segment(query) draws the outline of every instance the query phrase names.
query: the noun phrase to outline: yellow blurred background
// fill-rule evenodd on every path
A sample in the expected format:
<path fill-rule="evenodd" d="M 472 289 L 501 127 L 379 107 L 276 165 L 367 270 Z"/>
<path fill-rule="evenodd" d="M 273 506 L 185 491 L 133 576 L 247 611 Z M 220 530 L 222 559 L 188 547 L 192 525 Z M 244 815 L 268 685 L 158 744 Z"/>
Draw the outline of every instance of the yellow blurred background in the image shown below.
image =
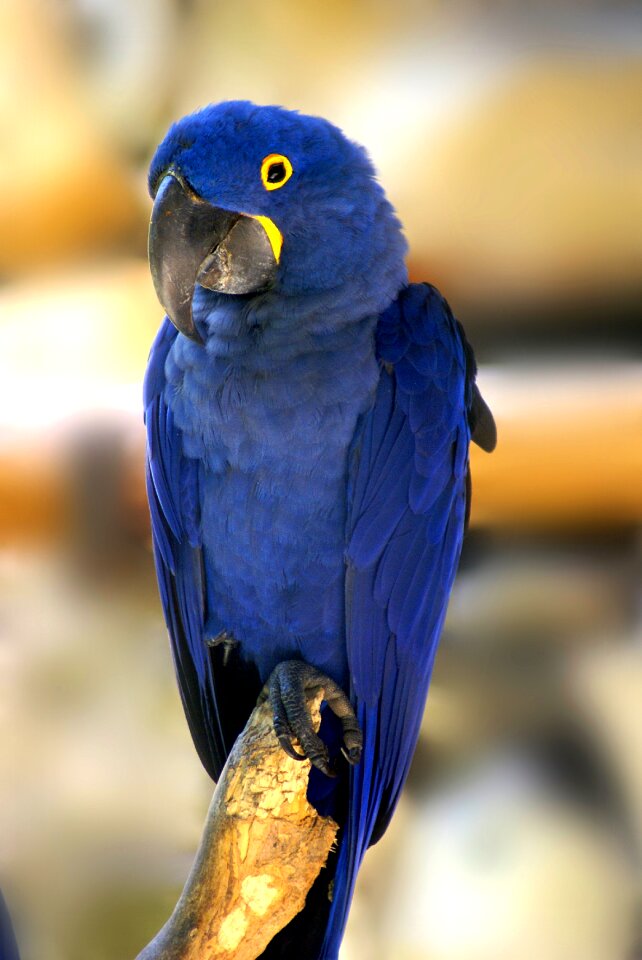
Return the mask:
<path fill-rule="evenodd" d="M 243 97 L 325 115 L 368 148 L 407 229 L 412 277 L 439 285 L 468 331 L 480 362 L 480 385 L 497 418 L 501 443 L 491 458 L 474 451 L 474 518 L 449 614 L 415 764 L 393 827 L 365 861 L 342 960 L 627 960 L 642 957 L 639 859 L 642 846 L 642 686 L 640 561 L 642 506 L 642 374 L 639 314 L 642 254 L 642 15 L 638 4 L 609 0 L 518 3 L 501 0 L 347 0 L 216 3 L 194 0 L 4 0 L 0 10 L 0 879 L 15 918 L 24 960 L 126 960 L 134 957 L 164 921 L 177 897 L 196 849 L 211 789 L 193 750 L 176 691 L 154 578 L 144 495 L 140 389 L 149 345 L 161 317 L 146 265 L 146 164 L 171 120 L 209 101 Z"/>

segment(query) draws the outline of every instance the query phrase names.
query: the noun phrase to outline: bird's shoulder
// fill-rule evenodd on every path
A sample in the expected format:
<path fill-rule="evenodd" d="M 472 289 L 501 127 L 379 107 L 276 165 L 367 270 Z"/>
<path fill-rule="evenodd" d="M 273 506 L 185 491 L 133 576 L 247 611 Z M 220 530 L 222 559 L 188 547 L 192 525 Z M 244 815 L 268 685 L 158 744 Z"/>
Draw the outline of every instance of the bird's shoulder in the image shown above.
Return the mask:
<path fill-rule="evenodd" d="M 453 362 L 461 373 L 468 372 L 473 379 L 476 372 L 472 352 L 468 346 L 460 324 L 456 321 L 447 302 L 437 288 L 428 283 L 411 283 L 402 288 L 397 297 L 379 317 L 376 330 L 376 350 L 378 359 L 390 372 L 394 371 L 396 377 L 402 388 L 412 393 L 418 392 L 428 379 L 451 372 Z"/>
<path fill-rule="evenodd" d="M 473 350 L 466 336 L 463 326 L 455 317 L 447 301 L 437 288 L 429 283 L 411 283 L 404 287 L 397 297 L 379 317 L 376 330 L 376 350 L 379 363 L 394 378 L 400 401 L 416 398 L 433 388 L 446 395 L 451 404 L 464 407 L 471 433 L 471 439 L 487 451 L 493 450 L 496 442 L 496 428 L 491 413 L 481 396 L 476 384 L 477 366 Z"/>

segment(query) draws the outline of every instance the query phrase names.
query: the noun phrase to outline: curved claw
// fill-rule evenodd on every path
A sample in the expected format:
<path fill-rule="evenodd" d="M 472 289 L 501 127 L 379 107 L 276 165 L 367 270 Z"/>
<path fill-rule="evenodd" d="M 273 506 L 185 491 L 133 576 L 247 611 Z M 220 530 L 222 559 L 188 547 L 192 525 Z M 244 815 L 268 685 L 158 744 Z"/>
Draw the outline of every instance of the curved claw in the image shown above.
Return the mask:
<path fill-rule="evenodd" d="M 323 690 L 323 699 L 341 722 L 344 740 L 342 752 L 347 762 L 353 766 L 360 761 L 362 750 L 363 736 L 349 698 L 336 682 L 305 662 L 293 660 L 281 663 L 274 670 L 268 684 L 268 692 L 274 715 L 274 729 L 279 742 L 286 753 L 295 760 L 308 760 L 328 777 L 336 777 L 337 773 L 332 767 L 326 745 L 313 729 L 307 699 Z M 303 753 L 296 751 L 292 743 L 295 737 Z"/>
<path fill-rule="evenodd" d="M 315 759 L 310 758 L 312 765 L 319 769 L 323 774 L 329 778 L 336 778 L 338 774 L 333 768 L 327 760 L 317 758 Z"/>
<path fill-rule="evenodd" d="M 360 761 L 362 752 L 362 746 L 354 746 L 348 749 L 342 746 L 341 751 L 344 757 L 349 764 L 353 766 L 357 765 Z"/>
<path fill-rule="evenodd" d="M 297 751 L 295 749 L 287 735 L 280 735 L 278 738 L 280 744 L 285 753 L 293 759 L 299 761 L 303 761 L 307 759 L 306 754 L 301 754 Z"/>

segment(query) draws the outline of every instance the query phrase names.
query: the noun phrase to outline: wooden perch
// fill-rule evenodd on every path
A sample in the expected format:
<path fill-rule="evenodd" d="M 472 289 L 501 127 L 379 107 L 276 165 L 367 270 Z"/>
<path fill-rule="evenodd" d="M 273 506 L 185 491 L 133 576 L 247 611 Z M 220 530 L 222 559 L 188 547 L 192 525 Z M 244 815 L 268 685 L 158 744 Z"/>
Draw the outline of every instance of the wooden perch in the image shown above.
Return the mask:
<path fill-rule="evenodd" d="M 286 756 L 275 737 L 269 701 L 259 702 L 233 749 L 214 792 L 200 846 L 191 872 L 172 916 L 151 943 L 138 955 L 140 960 L 256 960 L 273 937 L 302 909 L 307 893 L 327 859 L 339 829 L 333 819 L 321 817 L 306 799 L 310 761 L 298 762 Z M 320 723 L 321 693 L 310 705 L 316 730 Z"/>

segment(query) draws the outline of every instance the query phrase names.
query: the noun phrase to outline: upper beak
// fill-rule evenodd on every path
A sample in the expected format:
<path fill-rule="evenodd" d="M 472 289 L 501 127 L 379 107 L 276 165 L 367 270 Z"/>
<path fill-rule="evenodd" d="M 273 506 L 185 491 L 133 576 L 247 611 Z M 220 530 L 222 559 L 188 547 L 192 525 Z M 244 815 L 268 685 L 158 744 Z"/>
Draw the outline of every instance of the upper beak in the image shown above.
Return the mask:
<path fill-rule="evenodd" d="M 192 191 L 177 174 L 170 172 L 162 179 L 157 191 L 150 221 L 148 250 L 151 272 L 157 295 L 169 318 L 182 334 L 202 344 L 202 339 L 196 328 L 192 312 L 192 300 L 196 284 L 221 292 L 232 294 L 249 294 L 266 289 L 276 276 L 282 239 L 278 230 L 271 220 L 232 212 L 211 205 Z"/>

